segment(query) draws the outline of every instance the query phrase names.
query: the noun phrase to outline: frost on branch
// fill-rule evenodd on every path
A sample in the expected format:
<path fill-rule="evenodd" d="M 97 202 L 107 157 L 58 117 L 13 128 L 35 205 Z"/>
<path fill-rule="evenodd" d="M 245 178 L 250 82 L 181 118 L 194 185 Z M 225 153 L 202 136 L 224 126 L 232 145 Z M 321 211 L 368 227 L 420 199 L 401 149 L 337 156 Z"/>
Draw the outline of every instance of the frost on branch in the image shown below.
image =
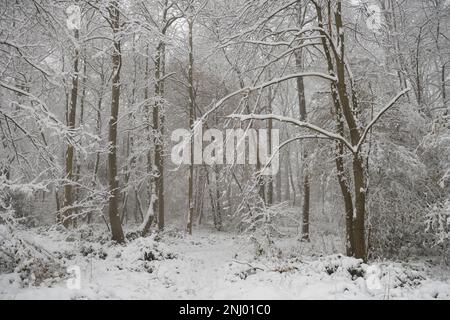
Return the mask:
<path fill-rule="evenodd" d="M 447 200 L 443 203 L 439 203 L 432 206 L 426 216 L 426 231 L 432 234 L 434 241 L 433 241 L 435 245 L 442 245 L 447 247 L 450 241 L 450 200 Z"/>
<path fill-rule="evenodd" d="M 38 285 L 43 282 L 47 283 L 59 279 L 64 276 L 64 271 L 52 254 L 42 247 L 34 243 L 32 239 L 28 239 L 21 234 L 24 227 L 21 223 L 23 219 L 16 216 L 13 207 L 13 199 L 10 193 L 15 192 L 29 193 L 44 188 L 39 184 L 35 185 L 25 184 L 24 185 L 12 184 L 6 180 L 4 175 L 0 175 L 0 273 L 9 272 L 14 272 L 19 274 L 22 286 L 34 285 Z"/>

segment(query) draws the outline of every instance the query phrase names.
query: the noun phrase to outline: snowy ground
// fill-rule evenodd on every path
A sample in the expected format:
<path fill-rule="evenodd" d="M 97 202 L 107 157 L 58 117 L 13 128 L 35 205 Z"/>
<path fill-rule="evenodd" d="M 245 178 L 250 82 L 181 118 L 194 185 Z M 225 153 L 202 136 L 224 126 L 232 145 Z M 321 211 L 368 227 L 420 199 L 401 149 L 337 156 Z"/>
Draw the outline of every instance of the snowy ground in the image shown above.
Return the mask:
<path fill-rule="evenodd" d="M 27 280 L 18 272 L 0 275 L 0 299 L 435 299 L 450 299 L 450 270 L 422 262 L 405 264 L 389 262 L 377 263 L 368 266 L 356 260 L 336 255 L 321 256 L 318 252 L 311 254 L 315 249 L 293 239 L 284 240 L 283 252 L 279 253 L 280 258 L 255 258 L 254 248 L 246 237 L 208 230 L 198 230 L 191 236 L 171 229 L 162 235 L 130 240 L 123 246 L 112 245 L 105 234 L 99 235 L 96 229 L 89 228 L 68 234 L 55 228 L 42 228 L 24 232 L 21 236 L 46 249 L 63 267 L 79 266 L 81 271 L 81 289 L 69 289 L 65 277 L 49 279 L 37 285 L 27 285 Z"/>

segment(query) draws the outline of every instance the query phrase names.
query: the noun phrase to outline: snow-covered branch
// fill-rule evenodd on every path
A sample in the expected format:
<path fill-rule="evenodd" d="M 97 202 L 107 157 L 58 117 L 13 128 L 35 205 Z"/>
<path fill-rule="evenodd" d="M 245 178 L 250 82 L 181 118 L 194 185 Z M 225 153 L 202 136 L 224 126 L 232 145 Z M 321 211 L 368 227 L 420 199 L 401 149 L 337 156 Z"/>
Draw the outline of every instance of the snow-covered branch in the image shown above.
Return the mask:
<path fill-rule="evenodd" d="M 271 114 L 259 115 L 251 114 L 247 115 L 237 114 L 232 114 L 227 117 L 238 119 L 242 121 L 249 120 L 267 120 L 272 119 L 281 122 L 289 123 L 299 127 L 303 127 L 324 135 L 320 138 L 326 138 L 342 142 L 348 149 L 354 153 L 356 152 L 356 150 L 349 141 L 340 135 L 334 133 L 310 123 L 298 120 L 294 118 L 279 115 Z"/>
<path fill-rule="evenodd" d="M 261 90 L 265 88 L 288 80 L 293 79 L 300 77 L 317 77 L 325 79 L 331 81 L 337 81 L 336 77 L 326 74 L 318 72 L 299 72 L 301 73 L 296 73 L 277 78 L 271 80 L 252 87 L 245 87 L 238 90 L 226 96 L 221 99 L 216 103 L 214 105 L 211 109 L 207 111 L 203 117 L 203 119 L 214 112 L 220 107 L 228 100 L 237 95 L 242 94 L 248 94 L 254 91 Z"/>
<path fill-rule="evenodd" d="M 356 152 L 359 152 L 370 130 L 376 123 L 384 113 L 388 111 L 389 109 L 395 105 L 395 104 L 400 98 L 411 90 L 411 88 L 406 88 L 397 94 L 380 112 L 373 118 L 364 131 L 362 136 L 356 147 Z"/>

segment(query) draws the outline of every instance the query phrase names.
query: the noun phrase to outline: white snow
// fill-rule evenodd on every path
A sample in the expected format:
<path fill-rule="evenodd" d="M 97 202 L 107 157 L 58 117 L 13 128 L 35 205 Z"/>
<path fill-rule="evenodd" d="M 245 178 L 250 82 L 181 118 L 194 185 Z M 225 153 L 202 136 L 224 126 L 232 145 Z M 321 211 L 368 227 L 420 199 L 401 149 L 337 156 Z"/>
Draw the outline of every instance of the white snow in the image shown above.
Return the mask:
<path fill-rule="evenodd" d="M 436 299 L 450 299 L 450 271 L 444 268 L 434 267 L 422 262 L 408 264 L 391 262 L 373 263 L 370 267 L 358 260 L 338 255 L 328 255 L 312 254 L 316 249 L 313 245 L 301 243 L 293 239 L 283 239 L 283 251 L 291 253 L 283 258 L 254 258 L 252 247 L 244 236 L 237 236 L 223 232 L 216 232 L 209 229 L 195 230 L 192 236 L 172 229 L 162 234 L 128 241 L 125 246 L 113 245 L 97 231 L 103 226 L 95 226 L 93 234 L 88 227 L 86 232 L 73 231 L 69 242 L 67 232 L 59 231 L 55 228 L 25 231 L 23 235 L 54 254 L 67 267 L 77 265 L 81 270 L 81 290 L 67 289 L 66 279 L 44 282 L 40 285 L 23 287 L 18 273 L 0 274 L 0 299 Z M 82 241 L 79 234 L 87 234 Z M 146 254 L 152 261 L 144 261 Z"/>

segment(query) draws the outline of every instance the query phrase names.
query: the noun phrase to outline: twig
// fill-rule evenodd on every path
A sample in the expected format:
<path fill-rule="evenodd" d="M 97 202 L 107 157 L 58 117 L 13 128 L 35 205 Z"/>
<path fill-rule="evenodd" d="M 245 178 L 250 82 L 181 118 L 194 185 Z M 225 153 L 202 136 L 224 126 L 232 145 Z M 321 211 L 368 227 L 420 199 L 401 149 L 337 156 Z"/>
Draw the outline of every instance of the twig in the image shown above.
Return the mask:
<path fill-rule="evenodd" d="M 259 267 L 256 267 L 247 262 L 243 262 L 233 259 L 232 261 L 236 263 L 246 265 L 254 269 L 264 271 L 266 270 Z"/>
<path fill-rule="evenodd" d="M 111 231 L 108 224 L 104 215 L 103 214 L 101 215 L 107 227 L 109 232 L 111 232 Z"/>

